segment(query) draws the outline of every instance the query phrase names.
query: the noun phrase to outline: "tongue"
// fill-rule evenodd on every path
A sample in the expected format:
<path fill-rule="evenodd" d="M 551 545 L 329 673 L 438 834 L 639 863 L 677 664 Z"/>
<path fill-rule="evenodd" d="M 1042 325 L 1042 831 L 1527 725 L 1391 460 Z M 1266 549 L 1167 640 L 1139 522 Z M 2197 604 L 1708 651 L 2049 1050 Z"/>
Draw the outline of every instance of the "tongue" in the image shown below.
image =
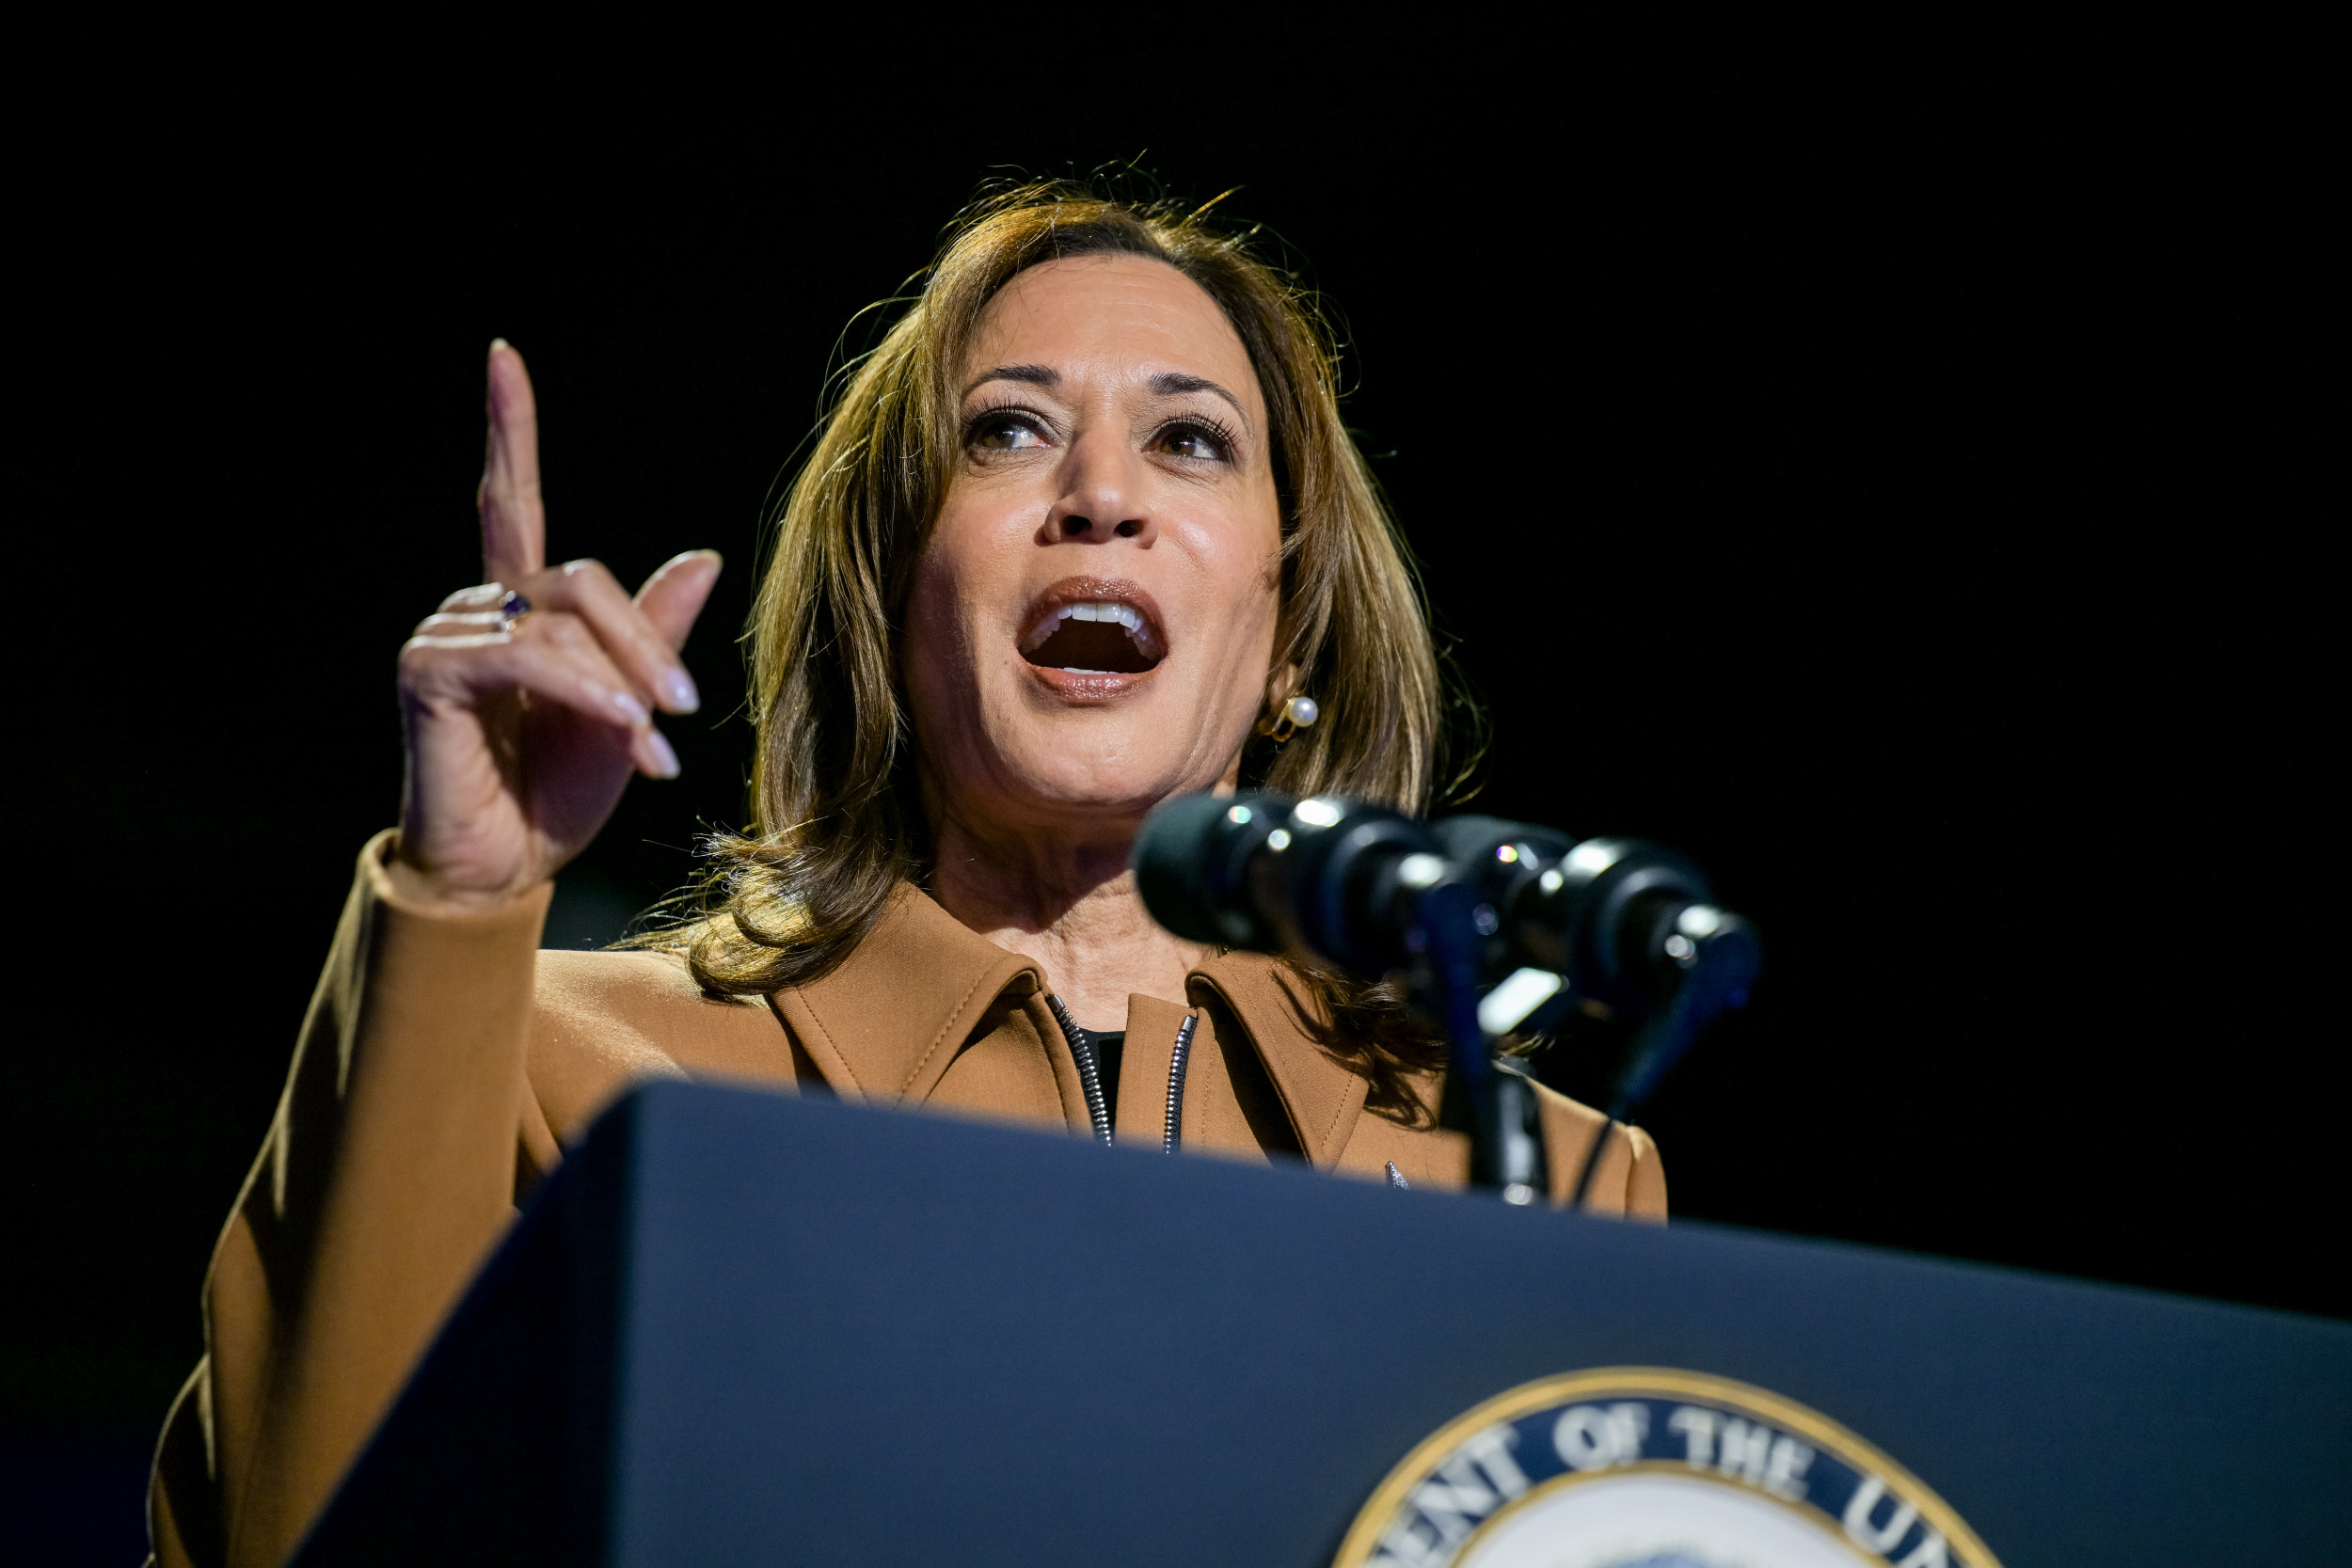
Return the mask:
<path fill-rule="evenodd" d="M 1064 620 L 1057 631 L 1040 645 L 1025 654 L 1028 661 L 1039 666 L 1103 673 L 1145 673 L 1155 665 L 1136 645 L 1122 626 L 1115 623 Z"/>

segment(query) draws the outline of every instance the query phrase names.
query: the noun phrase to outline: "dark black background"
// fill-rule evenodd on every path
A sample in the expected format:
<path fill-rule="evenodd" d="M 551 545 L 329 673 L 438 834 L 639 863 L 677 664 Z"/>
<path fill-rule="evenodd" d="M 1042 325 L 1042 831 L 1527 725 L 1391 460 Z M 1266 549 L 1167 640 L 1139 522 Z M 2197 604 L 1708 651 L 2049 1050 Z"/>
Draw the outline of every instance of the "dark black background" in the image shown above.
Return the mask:
<path fill-rule="evenodd" d="M 1141 159 L 1168 187 L 1261 223 L 1346 325 L 1349 411 L 1422 564 L 1437 620 L 1495 731 L 1479 809 L 1687 848 L 1767 934 L 1771 969 L 1750 1009 L 1710 1035 L 1650 1111 L 1680 1214 L 2348 1316 L 2352 1296 L 2325 1261 L 2342 1187 L 2318 985 L 2331 972 L 2302 626 L 2318 518 L 2294 479 L 2312 418 L 2278 375 L 2296 242 L 2213 106 L 2112 38 L 2049 54 L 2028 40 L 1963 67 L 1905 47 L 1756 71 L 1720 56 L 1701 78 L 1678 39 L 1527 61 L 1517 41 L 1332 43 L 1299 35 L 1257 65 L 1109 87 L 1070 63 L 921 88 L 864 55 L 707 95 L 546 73 L 366 92 L 247 85 L 44 121 L 22 142 L 18 564 L 15 1012 L 4 1071 L 11 1236 L 4 1419 L 15 1489 L 103 1532 L 129 1526 L 145 1444 L 198 1352 L 204 1259 L 263 1129 L 358 846 L 394 816 L 400 768 L 391 660 L 411 624 L 480 570 L 471 515 L 485 342 L 509 337 L 537 378 L 554 554 L 597 556 L 632 582 L 679 547 L 718 546 L 730 566 L 690 651 L 706 713 L 671 725 L 685 778 L 644 784 L 562 885 L 551 943 L 595 941 L 688 876 L 697 830 L 739 821 L 749 745 L 738 650 L 764 516 L 852 312 L 898 290 L 983 179 Z"/>

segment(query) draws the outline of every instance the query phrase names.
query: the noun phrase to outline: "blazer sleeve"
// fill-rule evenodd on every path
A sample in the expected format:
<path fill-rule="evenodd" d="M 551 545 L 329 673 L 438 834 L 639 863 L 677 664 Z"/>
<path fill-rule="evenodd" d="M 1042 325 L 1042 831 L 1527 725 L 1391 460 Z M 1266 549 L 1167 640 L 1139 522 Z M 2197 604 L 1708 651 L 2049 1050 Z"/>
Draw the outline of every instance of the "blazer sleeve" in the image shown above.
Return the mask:
<path fill-rule="evenodd" d="M 288 1080 L 266 1139 L 215 1250 L 202 1298 L 207 1350 L 167 1419 L 150 1485 L 150 1525 L 158 1561 L 209 1568 L 273 1568 L 294 1548 L 512 1214 L 535 955 L 550 889 L 544 887 L 496 911 L 459 919 L 425 913 L 400 901 L 384 872 L 389 832 L 368 844 L 297 1042 Z"/>

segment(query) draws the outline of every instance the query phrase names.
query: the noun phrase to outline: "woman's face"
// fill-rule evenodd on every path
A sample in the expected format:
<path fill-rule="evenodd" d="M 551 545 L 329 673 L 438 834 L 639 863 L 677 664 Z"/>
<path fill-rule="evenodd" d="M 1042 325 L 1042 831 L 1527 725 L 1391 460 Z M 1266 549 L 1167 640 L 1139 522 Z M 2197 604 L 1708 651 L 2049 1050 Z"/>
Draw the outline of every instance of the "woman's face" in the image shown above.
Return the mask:
<path fill-rule="evenodd" d="M 931 799 L 954 825 L 981 840 L 1044 830 L 1121 840 L 1154 802 L 1229 781 L 1265 698 L 1278 617 L 1280 526 L 1263 401 L 1243 343 L 1216 303 L 1169 265 L 1136 257 L 1091 257 L 1053 261 L 1025 271 L 996 295 L 978 321 L 960 379 L 961 446 L 945 504 L 917 567 L 900 651 Z"/>

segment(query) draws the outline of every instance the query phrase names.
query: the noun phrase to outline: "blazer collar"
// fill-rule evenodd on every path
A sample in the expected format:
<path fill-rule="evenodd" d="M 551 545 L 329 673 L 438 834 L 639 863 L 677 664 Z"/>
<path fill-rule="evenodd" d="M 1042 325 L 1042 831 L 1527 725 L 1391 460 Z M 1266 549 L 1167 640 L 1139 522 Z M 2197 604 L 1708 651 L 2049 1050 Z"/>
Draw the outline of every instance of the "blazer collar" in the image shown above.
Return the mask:
<path fill-rule="evenodd" d="M 831 1087 L 845 1098 L 876 1104 L 918 1103 L 930 1093 L 962 1045 L 1003 998 L 1027 999 L 1044 990 L 1044 977 L 1033 962 L 968 929 L 913 883 L 900 883 L 873 931 L 830 974 L 818 981 L 775 993 L 773 1003 Z M 1227 952 L 1205 960 L 1187 978 L 1196 1005 L 1215 998 L 1237 1021 L 1267 1070 L 1310 1163 L 1324 1169 L 1336 1163 L 1362 1111 L 1367 1083 L 1317 1047 L 1307 1017 L 1311 996 L 1285 965 L 1265 956 Z"/>
<path fill-rule="evenodd" d="M 1317 1168 L 1332 1168 L 1346 1147 L 1362 1111 L 1368 1087 L 1365 1080 L 1317 1046 L 1311 1025 L 1311 994 L 1286 964 L 1263 955 L 1229 951 L 1206 960 L 1189 975 L 1188 990 L 1197 1003 L 1218 998 L 1247 1033 L 1285 1107 L 1308 1161 Z"/>
<path fill-rule="evenodd" d="M 901 882 L 873 931 L 823 979 L 776 993 L 772 1000 L 831 1087 L 845 1098 L 879 1104 L 919 1102 L 928 1096 L 970 1035 L 1003 996 L 1028 997 L 1042 989 L 1042 976 L 1030 959 L 1003 949 L 958 922 L 917 887 Z"/>

